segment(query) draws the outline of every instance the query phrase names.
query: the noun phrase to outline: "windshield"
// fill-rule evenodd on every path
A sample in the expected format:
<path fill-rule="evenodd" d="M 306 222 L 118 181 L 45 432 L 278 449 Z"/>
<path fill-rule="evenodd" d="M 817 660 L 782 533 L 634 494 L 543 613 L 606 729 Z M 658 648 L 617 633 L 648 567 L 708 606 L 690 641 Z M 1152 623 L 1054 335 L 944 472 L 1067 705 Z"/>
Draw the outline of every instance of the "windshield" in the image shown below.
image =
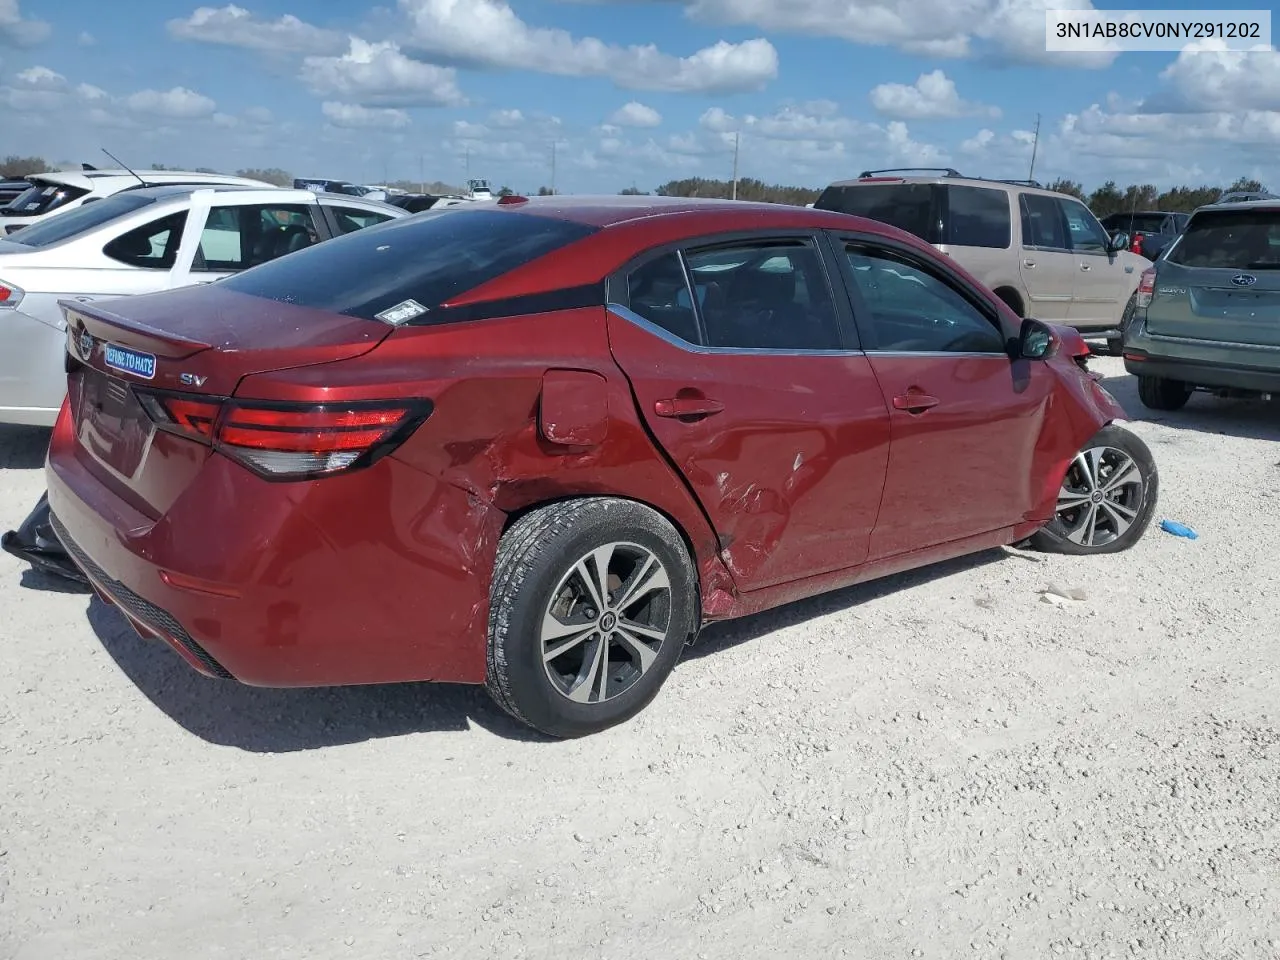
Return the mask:
<path fill-rule="evenodd" d="M 1203 211 L 1193 216 L 1180 240 L 1164 257 L 1169 262 L 1187 267 L 1230 269 L 1280 269 L 1280 209 L 1252 211 Z"/>
<path fill-rule="evenodd" d="M 595 228 L 553 218 L 506 212 L 445 210 L 410 218 L 398 218 L 303 250 L 221 281 L 222 286 L 250 295 L 371 320 L 388 310 L 406 310 L 408 318 L 423 323 L 435 308 L 464 292 L 595 232 Z"/>
<path fill-rule="evenodd" d="M 1 211 L 4 215 L 29 217 L 42 215 L 64 206 L 68 203 L 86 195 L 89 191 L 79 187 L 41 182 L 37 182 L 10 201 L 9 205 Z"/>
<path fill-rule="evenodd" d="M 5 239 L 31 247 L 47 247 L 70 239 L 119 217 L 154 203 L 154 199 L 129 192 L 123 192 L 91 203 L 87 202 L 78 208 L 42 222 L 38 222 L 10 235 Z"/>

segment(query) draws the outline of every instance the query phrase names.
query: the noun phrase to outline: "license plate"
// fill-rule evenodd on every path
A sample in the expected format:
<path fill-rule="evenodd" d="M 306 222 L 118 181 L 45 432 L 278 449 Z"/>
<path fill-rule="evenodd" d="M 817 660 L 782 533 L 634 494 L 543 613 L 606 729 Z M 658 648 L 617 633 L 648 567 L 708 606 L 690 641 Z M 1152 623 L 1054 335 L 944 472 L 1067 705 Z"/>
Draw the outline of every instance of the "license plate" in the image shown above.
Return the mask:
<path fill-rule="evenodd" d="M 154 355 L 108 343 L 104 348 L 105 365 L 113 369 L 146 379 L 153 379 L 156 372 L 156 359 Z"/>

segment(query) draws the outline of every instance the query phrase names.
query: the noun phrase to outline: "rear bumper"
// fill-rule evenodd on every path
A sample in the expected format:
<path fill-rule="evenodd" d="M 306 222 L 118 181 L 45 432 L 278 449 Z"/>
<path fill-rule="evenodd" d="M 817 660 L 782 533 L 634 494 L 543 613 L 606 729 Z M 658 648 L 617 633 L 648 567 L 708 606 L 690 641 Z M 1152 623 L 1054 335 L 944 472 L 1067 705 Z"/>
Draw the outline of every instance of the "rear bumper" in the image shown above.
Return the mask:
<path fill-rule="evenodd" d="M 1262 394 L 1280 394 L 1280 369 L 1264 369 L 1236 364 L 1154 356 L 1127 346 L 1124 352 L 1125 369 L 1129 374 L 1180 381 L 1194 386 Z"/>
<path fill-rule="evenodd" d="M 100 596 L 121 609 L 141 635 L 163 639 L 200 673 L 267 687 L 316 686 L 431 680 L 474 683 L 485 677 L 485 635 L 491 567 L 504 514 L 390 457 L 359 473 L 306 483 L 272 483 L 258 479 L 230 461 L 215 455 L 158 522 L 141 516 L 102 485 L 79 461 L 70 422 L 63 420 L 55 430 L 46 473 L 56 533 Z"/>

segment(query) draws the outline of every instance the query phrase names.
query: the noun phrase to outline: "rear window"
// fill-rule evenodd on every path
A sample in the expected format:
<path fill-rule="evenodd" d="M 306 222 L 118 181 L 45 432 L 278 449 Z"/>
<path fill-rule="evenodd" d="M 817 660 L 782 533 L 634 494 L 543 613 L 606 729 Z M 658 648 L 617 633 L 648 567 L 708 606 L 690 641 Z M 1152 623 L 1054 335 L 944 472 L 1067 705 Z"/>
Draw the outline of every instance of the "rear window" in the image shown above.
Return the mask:
<path fill-rule="evenodd" d="M 50 212 L 88 194 L 89 190 L 73 186 L 37 182 L 13 199 L 5 209 L 6 216 L 39 216 Z"/>
<path fill-rule="evenodd" d="M 931 243 L 941 243 L 937 191 L 932 184 L 869 184 L 862 185 L 828 186 L 814 203 L 814 208 L 859 216 L 879 221 L 904 230 Z"/>
<path fill-rule="evenodd" d="M 72 238 L 86 231 L 154 203 L 154 199 L 126 191 L 91 203 L 87 201 L 76 209 L 68 211 L 46 221 L 36 222 L 13 234 L 9 235 L 6 239 L 32 247 L 48 247 Z"/>
<path fill-rule="evenodd" d="M 1167 218 L 1163 215 L 1155 214 L 1113 214 L 1103 221 L 1105 227 L 1112 232 L 1119 231 L 1148 234 L 1160 232 Z"/>
<path fill-rule="evenodd" d="M 1280 210 L 1261 210 L 1257 211 L 1204 211 L 1194 215 L 1180 239 L 1164 258 L 1168 261 L 1186 267 L 1233 269 L 1280 269 Z"/>
<path fill-rule="evenodd" d="M 222 280 L 219 285 L 245 294 L 365 319 L 376 319 L 383 312 L 411 301 L 429 311 L 476 287 L 595 232 L 597 228 L 529 214 L 493 210 L 461 212 L 455 208 L 395 220 L 337 238 Z M 412 305 L 405 309 L 416 323 L 431 322 L 430 313 L 422 317 Z"/>

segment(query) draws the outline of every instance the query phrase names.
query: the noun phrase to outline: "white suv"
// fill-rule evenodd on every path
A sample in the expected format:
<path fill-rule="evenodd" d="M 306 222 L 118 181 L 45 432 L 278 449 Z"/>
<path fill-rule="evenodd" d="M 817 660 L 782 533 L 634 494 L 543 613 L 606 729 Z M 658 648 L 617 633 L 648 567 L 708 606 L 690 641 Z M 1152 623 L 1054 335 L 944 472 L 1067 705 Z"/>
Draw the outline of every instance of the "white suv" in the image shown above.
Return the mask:
<path fill-rule="evenodd" d="M 32 185 L 0 210 L 0 236 L 11 234 L 25 226 L 79 206 L 127 190 L 153 186 L 182 185 L 273 187 L 267 182 L 235 176 L 183 171 L 143 171 L 135 173 L 122 169 L 92 170 L 64 171 L 29 175 L 26 179 Z"/>

